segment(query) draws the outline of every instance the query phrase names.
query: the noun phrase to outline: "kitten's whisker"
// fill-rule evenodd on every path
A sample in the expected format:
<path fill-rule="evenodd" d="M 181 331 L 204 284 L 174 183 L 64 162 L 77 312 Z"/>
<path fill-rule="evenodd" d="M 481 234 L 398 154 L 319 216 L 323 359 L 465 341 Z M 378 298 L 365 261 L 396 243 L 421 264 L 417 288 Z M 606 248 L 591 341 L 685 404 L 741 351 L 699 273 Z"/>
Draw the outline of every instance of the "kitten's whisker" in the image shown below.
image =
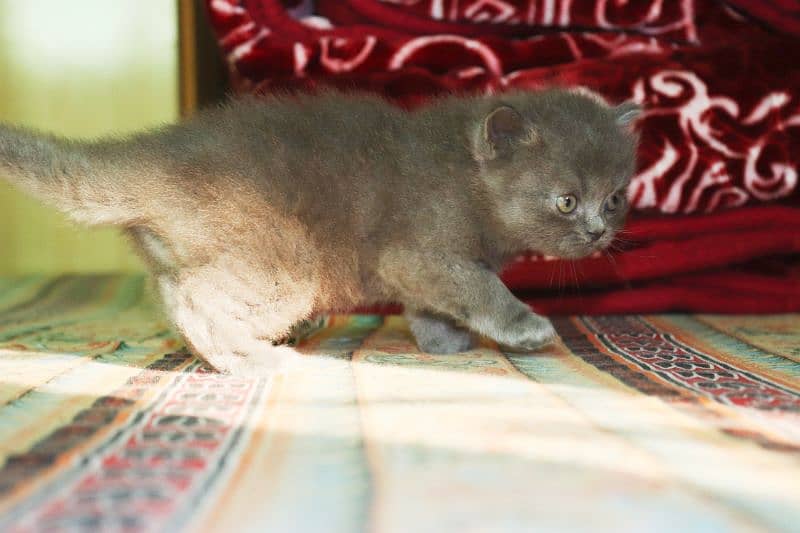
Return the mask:
<path fill-rule="evenodd" d="M 625 253 L 630 250 L 620 247 L 619 243 L 615 242 L 609 243 L 608 249 L 621 253 Z M 641 258 L 650 260 L 654 260 L 658 257 L 655 255 L 640 255 Z"/>
<path fill-rule="evenodd" d="M 570 264 L 573 277 L 574 281 L 574 287 L 577 292 L 580 287 L 580 285 L 577 273 L 577 270 L 576 261 L 570 261 Z"/>
<path fill-rule="evenodd" d="M 570 260 L 567 264 L 568 269 L 567 267 L 568 280 L 571 284 L 575 281 L 574 272 L 574 261 Z M 574 291 L 574 285 L 572 288 L 573 288 Z"/>
<path fill-rule="evenodd" d="M 584 273 L 580 262 L 573 262 L 573 268 L 575 275 L 576 285 L 576 289 L 577 293 L 580 303 L 581 307 L 583 307 L 583 301 L 581 289 L 580 282 L 578 275 L 578 271 L 580 271 L 580 277 L 582 278 L 584 277 Z"/>
<path fill-rule="evenodd" d="M 560 290 L 560 271 L 561 267 L 560 260 L 554 264 L 555 289 Z"/>
<path fill-rule="evenodd" d="M 615 236 L 614 240 L 609 243 L 609 247 L 615 246 L 618 247 L 624 246 L 628 247 L 634 247 L 637 243 L 636 241 L 624 238 L 624 237 Z"/>
<path fill-rule="evenodd" d="M 580 274 L 580 279 L 585 279 L 585 274 L 582 268 L 582 266 L 581 262 L 575 262 L 575 267 Z M 577 272 L 576 274 L 576 287 L 577 285 L 580 289 L 580 281 L 577 277 Z"/>
<path fill-rule="evenodd" d="M 622 275 L 618 267 L 618 265 L 615 258 L 612 253 L 607 250 L 604 250 L 604 252 L 618 277 L 622 278 Z"/>

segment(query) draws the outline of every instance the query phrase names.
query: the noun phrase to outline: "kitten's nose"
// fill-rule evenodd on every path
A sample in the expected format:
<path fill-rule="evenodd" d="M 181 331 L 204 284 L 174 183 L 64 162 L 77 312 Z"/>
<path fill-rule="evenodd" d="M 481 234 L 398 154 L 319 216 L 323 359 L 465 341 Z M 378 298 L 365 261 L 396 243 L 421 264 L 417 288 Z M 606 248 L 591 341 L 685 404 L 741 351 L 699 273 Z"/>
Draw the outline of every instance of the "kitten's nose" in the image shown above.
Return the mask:
<path fill-rule="evenodd" d="M 600 228 L 602 229 L 587 230 L 587 234 L 592 242 L 595 242 L 602 237 L 605 233 L 605 228 Z"/>

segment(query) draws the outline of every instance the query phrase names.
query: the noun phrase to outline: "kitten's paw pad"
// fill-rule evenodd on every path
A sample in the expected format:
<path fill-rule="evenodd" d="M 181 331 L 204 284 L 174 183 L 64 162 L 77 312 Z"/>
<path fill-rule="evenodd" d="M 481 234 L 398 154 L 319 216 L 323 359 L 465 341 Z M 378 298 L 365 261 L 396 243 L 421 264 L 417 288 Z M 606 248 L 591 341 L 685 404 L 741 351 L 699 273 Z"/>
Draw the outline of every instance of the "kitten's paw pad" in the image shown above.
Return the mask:
<path fill-rule="evenodd" d="M 547 318 L 531 313 L 524 313 L 514 319 L 498 341 L 503 347 L 517 351 L 533 351 L 553 342 L 557 338 L 557 334 L 552 324 Z"/>

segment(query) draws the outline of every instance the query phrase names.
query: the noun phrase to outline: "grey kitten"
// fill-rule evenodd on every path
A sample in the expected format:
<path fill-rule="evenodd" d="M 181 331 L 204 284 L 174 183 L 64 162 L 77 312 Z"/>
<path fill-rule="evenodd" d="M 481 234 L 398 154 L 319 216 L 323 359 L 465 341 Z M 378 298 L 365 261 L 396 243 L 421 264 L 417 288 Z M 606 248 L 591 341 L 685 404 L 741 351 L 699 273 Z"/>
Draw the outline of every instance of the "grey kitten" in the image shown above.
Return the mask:
<path fill-rule="evenodd" d="M 533 350 L 554 339 L 553 325 L 514 297 L 495 274 L 509 257 L 532 249 L 548 255 L 577 258 L 607 246 L 623 223 L 627 209 L 624 190 L 634 169 L 636 138 L 630 127 L 639 110 L 631 102 L 612 108 L 590 92 L 553 89 L 535 93 L 518 92 L 488 97 L 447 97 L 411 113 L 375 97 L 333 92 L 312 96 L 279 96 L 235 101 L 181 123 L 129 138 L 76 142 L 0 125 L 0 172 L 15 184 L 68 213 L 75 221 L 124 227 L 151 269 L 168 313 L 192 350 L 222 372 L 260 372 L 284 360 L 290 348 L 272 345 L 290 334 L 293 326 L 316 314 L 384 302 L 401 302 L 421 350 L 445 354 L 471 349 L 475 332 L 511 349 Z"/>

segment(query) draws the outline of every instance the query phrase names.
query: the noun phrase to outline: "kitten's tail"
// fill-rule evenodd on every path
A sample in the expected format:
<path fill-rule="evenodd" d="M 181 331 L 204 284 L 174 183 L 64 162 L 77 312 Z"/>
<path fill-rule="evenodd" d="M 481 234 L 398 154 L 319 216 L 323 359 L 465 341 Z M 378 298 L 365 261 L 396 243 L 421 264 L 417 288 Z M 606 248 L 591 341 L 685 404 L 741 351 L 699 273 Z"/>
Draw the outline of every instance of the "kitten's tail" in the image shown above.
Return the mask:
<path fill-rule="evenodd" d="M 0 179 L 5 179 L 23 190 L 63 211 L 77 221 L 90 224 L 134 224 L 143 214 L 139 208 L 140 184 L 136 183 L 136 171 L 124 164 L 125 155 L 121 150 L 122 143 L 106 142 L 95 143 L 70 141 L 60 138 L 0 124 Z"/>

